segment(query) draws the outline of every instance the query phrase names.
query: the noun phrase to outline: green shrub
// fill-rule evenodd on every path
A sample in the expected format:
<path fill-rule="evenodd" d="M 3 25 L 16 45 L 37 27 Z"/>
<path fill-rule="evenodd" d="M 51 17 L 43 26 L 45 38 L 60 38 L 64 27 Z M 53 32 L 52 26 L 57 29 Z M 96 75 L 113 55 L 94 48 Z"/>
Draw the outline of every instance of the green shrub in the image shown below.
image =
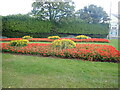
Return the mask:
<path fill-rule="evenodd" d="M 49 36 L 48 39 L 59 39 L 61 37 L 57 36 Z"/>
<path fill-rule="evenodd" d="M 32 37 L 28 36 L 25 36 L 21 38 L 25 39 L 32 39 Z"/>
<path fill-rule="evenodd" d="M 10 46 L 27 46 L 29 41 L 25 39 L 20 39 L 22 40 L 13 40 L 10 42 Z"/>
<path fill-rule="evenodd" d="M 57 48 L 57 47 L 61 49 L 70 49 L 76 47 L 76 43 L 73 41 L 69 39 L 62 39 L 60 40 L 55 40 L 52 42 L 52 46 L 55 48 Z"/>

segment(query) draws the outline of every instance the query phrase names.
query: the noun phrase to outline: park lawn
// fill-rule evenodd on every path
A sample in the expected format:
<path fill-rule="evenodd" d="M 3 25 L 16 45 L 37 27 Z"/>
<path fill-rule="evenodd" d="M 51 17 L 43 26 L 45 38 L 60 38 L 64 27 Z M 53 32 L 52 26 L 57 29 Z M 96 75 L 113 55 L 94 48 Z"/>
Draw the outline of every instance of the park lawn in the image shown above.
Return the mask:
<path fill-rule="evenodd" d="M 2 53 L 0 53 L 0 90 L 2 87 Z"/>
<path fill-rule="evenodd" d="M 2 75 L 3 75 L 2 79 L 3 84 L 3 88 L 118 88 L 118 63 L 99 62 L 84 61 L 75 59 L 65 59 L 49 57 L 34 56 L 24 55 L 19 55 L 4 53 L 2 53 L 3 67 Z"/>

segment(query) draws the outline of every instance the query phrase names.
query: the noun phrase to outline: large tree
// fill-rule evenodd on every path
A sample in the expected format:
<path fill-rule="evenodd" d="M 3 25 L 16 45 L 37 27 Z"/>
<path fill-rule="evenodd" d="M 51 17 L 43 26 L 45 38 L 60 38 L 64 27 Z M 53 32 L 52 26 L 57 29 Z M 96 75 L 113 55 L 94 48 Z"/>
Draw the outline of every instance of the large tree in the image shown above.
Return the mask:
<path fill-rule="evenodd" d="M 86 5 L 84 8 L 77 11 L 76 14 L 78 16 L 82 19 L 89 23 L 104 23 L 109 20 L 109 18 L 107 14 L 103 9 L 102 7 L 98 7 L 95 5 L 90 5 L 87 7 Z"/>
<path fill-rule="evenodd" d="M 73 15 L 74 11 L 74 3 L 72 2 L 35 2 L 32 4 L 33 10 L 32 11 L 32 15 L 43 20 L 47 20 L 45 19 L 52 21 L 59 21 L 61 18 L 70 17 Z"/>

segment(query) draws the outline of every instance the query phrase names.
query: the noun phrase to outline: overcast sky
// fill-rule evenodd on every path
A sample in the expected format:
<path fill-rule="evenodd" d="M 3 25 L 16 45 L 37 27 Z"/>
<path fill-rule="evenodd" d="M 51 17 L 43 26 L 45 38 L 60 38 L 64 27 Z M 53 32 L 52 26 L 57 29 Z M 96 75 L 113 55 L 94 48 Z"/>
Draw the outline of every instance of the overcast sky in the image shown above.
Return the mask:
<path fill-rule="evenodd" d="M 17 14 L 22 13 L 20 14 L 25 14 L 31 11 L 32 8 L 31 5 L 34 0 L 1 0 L 0 3 L 0 15 L 4 16 L 6 15 L 13 14 Z M 120 0 L 71 0 L 74 1 L 76 6 L 76 10 L 81 9 L 85 6 L 87 6 L 91 4 L 98 5 L 96 6 L 101 6 L 108 14 L 109 16 L 110 8 L 110 2 L 112 7 L 111 8 L 111 12 L 115 14 L 117 14 L 118 10 L 118 1 L 120 1 Z"/>

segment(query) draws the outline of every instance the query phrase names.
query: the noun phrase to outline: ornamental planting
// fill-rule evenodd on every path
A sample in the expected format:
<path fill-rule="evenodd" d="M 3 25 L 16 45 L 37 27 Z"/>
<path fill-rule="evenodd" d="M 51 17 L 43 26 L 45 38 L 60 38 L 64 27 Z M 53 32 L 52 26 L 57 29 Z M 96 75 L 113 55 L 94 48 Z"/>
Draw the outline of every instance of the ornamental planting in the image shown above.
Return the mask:
<path fill-rule="evenodd" d="M 37 55 L 48 56 L 52 56 L 66 58 L 75 58 L 80 60 L 82 59 L 92 61 L 99 61 L 106 62 L 104 61 L 111 62 L 119 62 L 120 60 L 120 51 L 117 50 L 113 47 L 109 45 L 105 45 L 89 44 L 76 44 L 76 47 L 75 48 L 67 49 L 60 49 L 54 48 L 53 49 L 52 44 L 48 44 L 32 43 L 28 43 L 28 46 L 21 47 L 11 46 L 10 47 L 9 43 L 2 43 L 1 48 L 0 48 L 2 52 L 18 53 L 25 54 Z"/>

